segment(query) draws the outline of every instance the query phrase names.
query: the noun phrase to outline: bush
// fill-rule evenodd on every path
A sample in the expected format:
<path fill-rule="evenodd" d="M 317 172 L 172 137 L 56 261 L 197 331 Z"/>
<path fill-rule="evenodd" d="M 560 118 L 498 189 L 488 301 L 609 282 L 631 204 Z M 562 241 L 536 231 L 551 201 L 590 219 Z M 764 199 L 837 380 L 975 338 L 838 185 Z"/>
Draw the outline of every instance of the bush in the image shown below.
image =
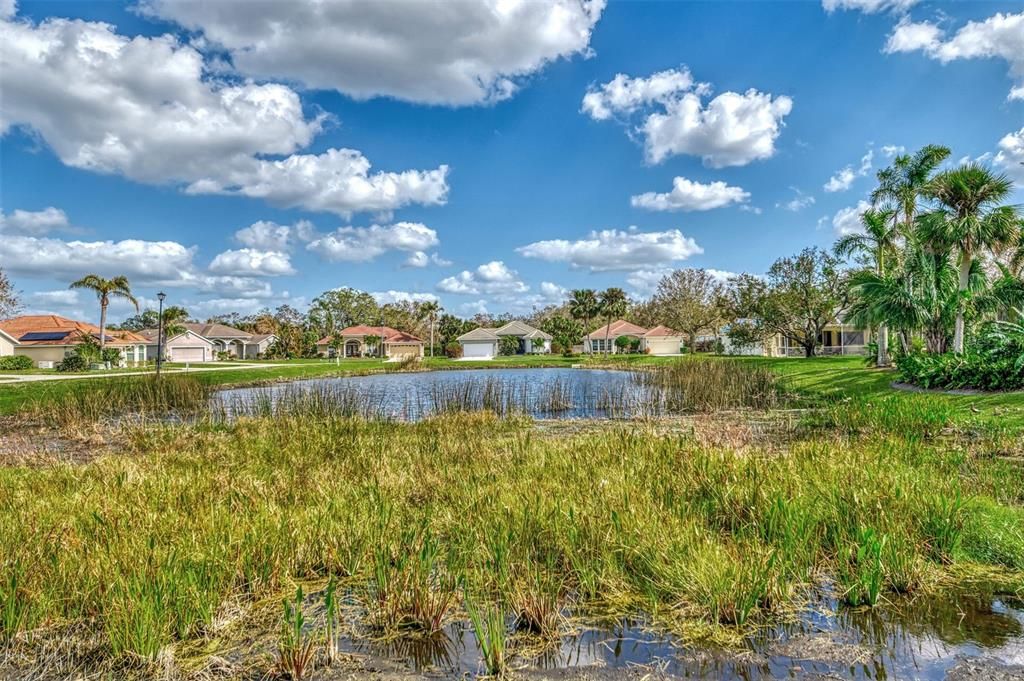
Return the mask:
<path fill-rule="evenodd" d="M 984 325 L 966 353 L 929 354 L 922 352 L 912 352 L 895 360 L 901 380 L 926 388 L 967 388 L 985 390 L 1013 390 L 1024 389 L 1024 324 L 1002 321 L 997 321 Z"/>
<path fill-rule="evenodd" d="M 451 341 L 444 347 L 445 354 L 448 358 L 455 359 L 462 357 L 462 345 L 456 341 Z"/>
<path fill-rule="evenodd" d="M 33 365 L 32 359 L 26 356 L 18 355 L 10 356 L 0 357 L 0 370 L 13 371 L 18 371 L 31 369 Z"/>
<path fill-rule="evenodd" d="M 76 372 L 88 370 L 89 362 L 85 355 L 75 352 L 65 356 L 56 366 L 56 370 L 62 372 Z"/>
<path fill-rule="evenodd" d="M 109 362 L 111 366 L 115 367 L 120 364 L 122 356 L 120 349 L 111 347 L 104 347 L 100 354 L 100 361 L 105 362 Z"/>
<path fill-rule="evenodd" d="M 513 336 L 502 336 L 499 340 L 499 354 L 505 356 L 509 356 L 518 354 L 520 350 L 520 338 Z"/>

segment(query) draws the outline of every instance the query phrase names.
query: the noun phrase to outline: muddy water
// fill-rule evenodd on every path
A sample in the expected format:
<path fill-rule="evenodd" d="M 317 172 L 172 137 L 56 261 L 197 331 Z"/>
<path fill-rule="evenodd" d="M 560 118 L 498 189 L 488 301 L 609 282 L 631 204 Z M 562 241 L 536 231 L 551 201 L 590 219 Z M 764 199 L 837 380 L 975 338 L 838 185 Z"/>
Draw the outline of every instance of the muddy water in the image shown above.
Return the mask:
<path fill-rule="evenodd" d="M 745 641 L 744 650 L 734 651 L 680 646 L 663 634 L 654 633 L 639 622 L 625 621 L 579 630 L 545 647 L 524 639 L 512 638 L 513 667 L 525 675 L 572 676 L 571 671 L 601 670 L 604 677 L 651 674 L 658 677 L 754 681 L 772 679 L 922 679 L 927 680 L 1024 679 L 1024 604 L 1018 601 L 972 598 L 907 600 L 869 610 L 837 608 L 834 601 L 823 595 L 793 623 L 768 629 Z M 448 679 L 481 673 L 483 667 L 471 627 L 458 621 L 431 638 L 401 638 L 385 642 L 346 637 L 340 644 L 347 651 L 402 663 L 409 671 Z"/>

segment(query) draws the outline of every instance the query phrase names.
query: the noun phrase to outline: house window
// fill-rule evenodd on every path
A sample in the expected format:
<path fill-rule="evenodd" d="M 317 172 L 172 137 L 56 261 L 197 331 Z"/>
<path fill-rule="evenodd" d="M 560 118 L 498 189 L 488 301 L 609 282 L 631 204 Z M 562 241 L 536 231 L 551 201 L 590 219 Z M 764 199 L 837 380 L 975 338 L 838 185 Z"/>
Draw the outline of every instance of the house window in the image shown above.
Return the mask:
<path fill-rule="evenodd" d="M 592 351 L 597 352 L 607 352 L 611 346 L 611 342 L 604 339 L 592 339 L 591 341 Z"/>

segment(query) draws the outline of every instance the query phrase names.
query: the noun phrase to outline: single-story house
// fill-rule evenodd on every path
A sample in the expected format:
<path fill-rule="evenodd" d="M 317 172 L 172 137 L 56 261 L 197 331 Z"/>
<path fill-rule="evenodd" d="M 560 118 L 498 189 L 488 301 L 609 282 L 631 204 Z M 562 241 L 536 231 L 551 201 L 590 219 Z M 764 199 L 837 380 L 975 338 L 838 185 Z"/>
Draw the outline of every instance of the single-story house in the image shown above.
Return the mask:
<path fill-rule="evenodd" d="M 37 366 L 48 367 L 59 362 L 88 336 L 100 340 L 100 328 L 92 324 L 62 317 L 58 315 L 23 315 L 0 322 L 0 355 L 22 355 L 31 358 Z M 132 332 L 107 329 L 104 338 L 105 346 L 119 349 L 121 353 L 121 365 L 137 364 L 146 361 L 147 338 Z"/>
<path fill-rule="evenodd" d="M 551 351 L 552 336 L 521 321 L 512 321 L 497 329 L 487 328 L 478 328 L 460 336 L 456 339 L 462 347 L 462 358 L 491 359 L 499 354 L 501 338 L 506 337 L 516 337 L 520 343 L 516 354 L 545 354 Z"/>
<path fill-rule="evenodd" d="M 199 363 L 213 361 L 217 358 L 214 343 L 210 340 L 186 328 L 185 331 L 172 335 L 168 335 L 163 339 L 164 357 L 166 362 Z M 158 354 L 159 331 L 155 329 L 147 329 L 139 333 L 149 340 L 147 348 L 148 356 L 156 358 Z"/>
<path fill-rule="evenodd" d="M 219 352 L 227 352 L 230 356 L 242 359 L 254 359 L 266 352 L 270 345 L 277 340 L 277 336 L 273 334 L 256 334 L 218 323 L 184 323 L 185 328 L 211 341 L 214 345 L 214 359 Z"/>
<path fill-rule="evenodd" d="M 637 342 L 639 352 L 654 355 L 678 355 L 685 339 L 682 334 L 662 325 L 650 329 L 619 319 L 593 331 L 584 338 L 584 352 L 613 354 L 621 351 L 615 343 L 617 338 L 625 337 Z"/>
<path fill-rule="evenodd" d="M 383 348 L 385 357 L 393 359 L 422 358 L 424 354 L 424 341 L 414 335 L 386 326 L 355 325 L 320 339 L 316 345 L 318 355 L 325 357 L 334 357 L 335 350 L 331 346 L 332 338 L 340 338 L 340 356 L 347 358 L 370 356 L 376 356 L 378 351 L 373 345 L 366 342 L 367 337 L 383 338 Z"/>
<path fill-rule="evenodd" d="M 866 353 L 869 336 L 868 331 L 846 323 L 838 317 L 834 322 L 824 327 L 818 339 L 817 355 L 862 355 Z M 723 328 L 721 336 L 725 353 L 732 355 L 745 355 L 779 357 L 805 357 L 805 350 L 800 346 L 777 334 L 769 337 L 762 342 L 743 345 L 733 344 Z"/>

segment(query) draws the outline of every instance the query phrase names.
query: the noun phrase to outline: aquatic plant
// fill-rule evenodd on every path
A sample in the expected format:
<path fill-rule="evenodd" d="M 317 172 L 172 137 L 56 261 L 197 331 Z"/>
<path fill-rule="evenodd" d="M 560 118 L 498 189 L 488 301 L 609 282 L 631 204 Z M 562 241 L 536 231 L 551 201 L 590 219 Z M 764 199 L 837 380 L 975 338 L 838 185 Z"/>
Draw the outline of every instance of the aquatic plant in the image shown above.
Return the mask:
<path fill-rule="evenodd" d="M 284 612 L 281 634 L 278 646 L 277 662 L 276 666 L 279 673 L 287 675 L 292 681 L 302 681 L 312 666 L 315 654 L 315 641 L 304 632 L 305 621 L 303 613 L 304 593 L 299 585 L 292 600 L 283 600 Z"/>
<path fill-rule="evenodd" d="M 508 667 L 507 654 L 507 633 L 505 617 L 499 607 L 484 607 L 482 611 L 472 603 L 467 601 L 466 605 L 475 636 L 487 674 L 494 676 L 500 676 L 505 673 Z"/>

